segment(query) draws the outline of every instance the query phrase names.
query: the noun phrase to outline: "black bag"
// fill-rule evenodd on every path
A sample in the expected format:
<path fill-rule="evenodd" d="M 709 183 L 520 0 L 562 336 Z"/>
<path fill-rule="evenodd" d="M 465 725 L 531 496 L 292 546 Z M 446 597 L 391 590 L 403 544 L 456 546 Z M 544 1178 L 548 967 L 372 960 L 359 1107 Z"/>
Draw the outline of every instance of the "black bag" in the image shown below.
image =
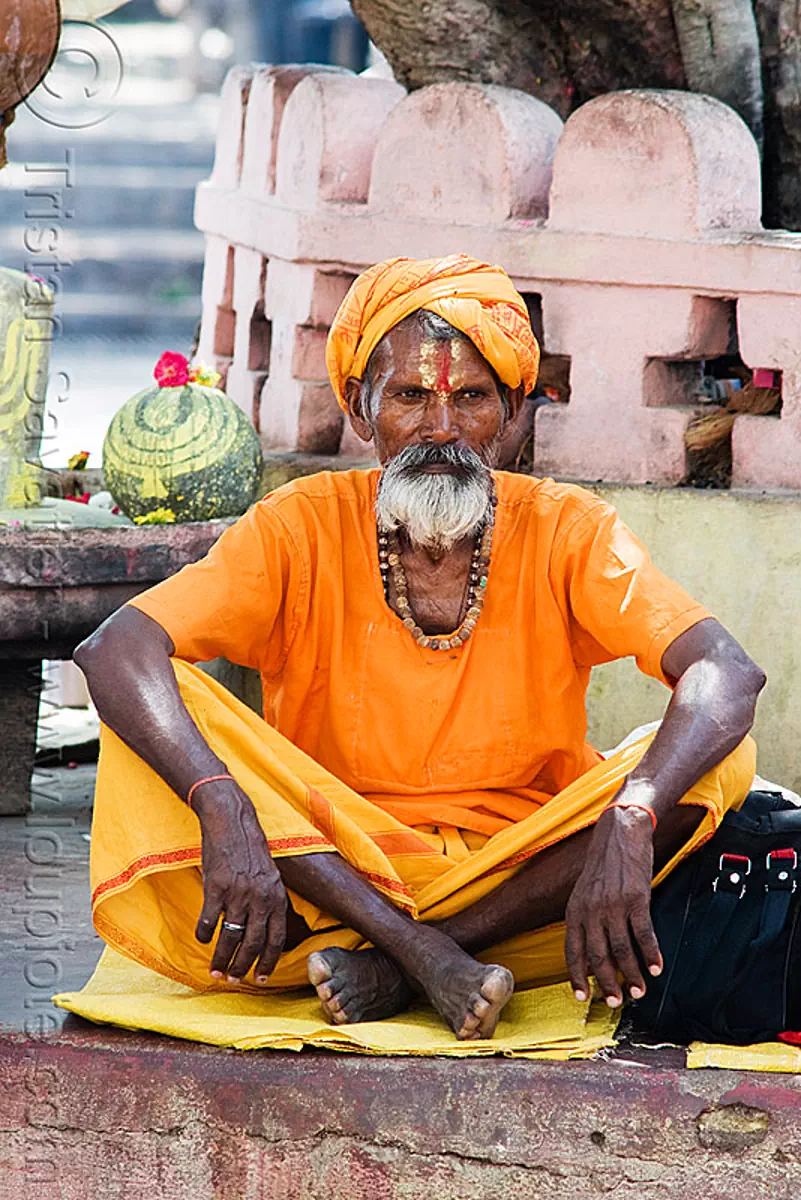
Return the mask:
<path fill-rule="evenodd" d="M 801 1029 L 801 900 L 799 858 L 801 851 L 801 810 L 775 792 L 751 791 L 738 812 L 728 812 L 712 839 L 671 873 L 652 895 L 651 914 L 665 964 L 661 977 L 647 979 L 647 995 L 632 1008 L 636 1026 L 674 1043 L 697 1040 L 743 1044 L 772 1040 L 782 1031 Z"/>

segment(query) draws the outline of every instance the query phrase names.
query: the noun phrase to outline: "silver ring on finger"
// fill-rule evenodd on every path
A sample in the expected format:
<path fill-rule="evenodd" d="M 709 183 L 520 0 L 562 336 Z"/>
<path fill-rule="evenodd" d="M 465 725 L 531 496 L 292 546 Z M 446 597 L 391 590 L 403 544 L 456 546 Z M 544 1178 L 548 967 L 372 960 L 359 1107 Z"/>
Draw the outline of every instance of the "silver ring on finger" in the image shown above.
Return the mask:
<path fill-rule="evenodd" d="M 234 923 L 223 920 L 222 924 L 222 928 L 230 932 L 236 933 L 240 935 L 244 933 L 246 926 L 243 924 Z"/>

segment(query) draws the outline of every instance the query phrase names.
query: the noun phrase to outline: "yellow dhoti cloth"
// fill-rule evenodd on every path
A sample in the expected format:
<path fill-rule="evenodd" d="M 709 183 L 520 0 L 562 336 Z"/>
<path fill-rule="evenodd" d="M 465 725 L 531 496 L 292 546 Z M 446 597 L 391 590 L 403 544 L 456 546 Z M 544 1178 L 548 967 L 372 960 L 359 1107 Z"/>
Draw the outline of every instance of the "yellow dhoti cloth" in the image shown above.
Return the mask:
<path fill-rule="evenodd" d="M 419 920 L 442 919 L 464 910 L 506 880 L 538 852 L 592 824 L 642 756 L 653 735 L 636 742 L 590 770 L 531 815 L 491 837 L 454 828 L 408 827 L 339 781 L 200 669 L 180 659 L 171 659 L 182 698 L 202 734 L 252 800 L 274 857 L 335 851 L 390 900 Z M 167 977 L 206 992 L 227 987 L 208 975 L 213 947 L 200 944 L 193 935 L 202 904 L 200 827 L 194 812 L 118 737 L 102 724 L 91 853 L 93 917 L 98 933 L 115 949 Z M 755 744 L 748 738 L 717 767 L 704 776 L 682 801 L 708 810 L 694 835 L 655 882 L 711 835 L 727 809 L 740 807 L 755 773 Z M 479 957 L 508 966 L 519 984 L 540 984 L 566 979 L 562 923 L 512 938 Z M 306 983 L 305 959 L 311 951 L 334 945 L 353 950 L 364 944 L 362 937 L 292 892 L 291 902 L 313 931 L 312 936 L 281 956 L 269 986 L 291 989 Z M 261 992 L 250 979 L 240 987 Z"/>

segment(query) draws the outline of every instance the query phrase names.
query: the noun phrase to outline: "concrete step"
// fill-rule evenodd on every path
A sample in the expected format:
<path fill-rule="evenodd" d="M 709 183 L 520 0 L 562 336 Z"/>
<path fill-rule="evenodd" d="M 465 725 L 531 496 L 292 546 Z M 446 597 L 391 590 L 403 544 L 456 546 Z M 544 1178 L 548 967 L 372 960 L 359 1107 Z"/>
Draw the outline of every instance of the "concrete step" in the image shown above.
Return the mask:
<path fill-rule="evenodd" d="M 199 317 L 205 239 L 193 226 L 194 189 L 212 171 L 219 98 L 195 94 L 184 67 L 191 41 L 185 28 L 152 26 L 114 30 L 125 64 L 125 77 L 108 111 L 72 109 L 50 115 L 22 106 L 9 137 L 10 166 L 0 174 L 0 263 L 53 279 L 53 260 L 62 265 L 57 311 L 70 337 L 159 337 L 188 351 Z M 81 93 L 68 78 L 61 91 L 73 97 Z M 80 118 L 99 118 L 82 127 Z"/>
<path fill-rule="evenodd" d="M 71 340 L 98 339 L 121 346 L 125 340 L 158 340 L 156 359 L 163 348 L 175 348 L 188 355 L 201 314 L 200 293 L 196 290 L 189 295 L 169 299 L 141 293 L 132 296 L 124 291 L 114 294 L 98 292 L 64 294 L 60 299 L 58 309 L 63 331 Z"/>
<path fill-rule="evenodd" d="M 65 294 L 60 298 L 58 309 L 69 337 L 77 341 L 88 335 L 85 331 L 78 333 L 75 327 L 75 322 L 90 322 L 94 320 L 120 321 L 130 316 L 148 316 L 154 324 L 156 334 L 160 334 L 166 324 L 188 329 L 193 333 L 195 323 L 200 319 L 201 311 L 200 296 L 196 294 L 154 297 L 143 293 L 132 295 L 123 293 L 92 292 Z M 128 338 L 138 340 L 143 336 L 132 329 L 127 332 L 108 336 L 118 341 Z"/>
<path fill-rule="evenodd" d="M 15 121 L 13 135 L 9 130 L 8 141 L 9 163 L 18 167 L 47 163 L 64 168 L 66 141 L 79 179 L 81 170 L 91 165 L 146 166 L 160 166 L 172 169 L 195 166 L 200 170 L 199 179 L 209 173 L 213 160 L 213 141 L 204 130 L 203 140 L 194 140 L 197 129 L 193 122 L 165 123 L 163 110 L 153 110 L 145 120 L 126 121 L 119 139 L 113 136 L 107 125 L 94 131 L 86 130 L 79 138 L 74 132 L 61 130 L 41 137 L 36 131 L 24 132 L 21 117 Z M 151 136 L 163 122 L 168 125 L 169 137 L 163 128 L 160 136 Z M 181 138 L 181 127 L 185 124 L 186 138 Z"/>
<path fill-rule="evenodd" d="M 200 296 L 204 248 L 203 235 L 194 230 L 165 230 L 124 229 L 117 232 L 70 232 L 59 242 L 58 258 L 63 266 L 61 277 L 64 293 L 61 299 L 86 293 L 124 296 L 134 306 L 143 302 L 173 303 Z M 0 260 L 5 265 L 49 277 L 52 269 L 47 266 L 49 255 L 30 255 L 25 248 L 25 226 L 0 227 Z"/>
<path fill-rule="evenodd" d="M 196 102 L 162 108 L 126 105 L 97 127 L 69 132 L 71 187 L 64 187 L 65 134 L 23 109 L 15 125 L 11 164 L 0 176 L 0 263 L 51 278 L 53 258 L 63 265 L 57 311 L 69 336 L 163 336 L 167 342 L 189 347 L 200 315 L 204 240 L 193 224 L 194 188 L 212 171 L 217 105 L 200 96 Z M 30 193 L 55 191 L 55 211 L 51 220 L 43 220 L 49 202 Z M 61 174 L 43 173 L 41 167 L 61 164 Z M 47 235 L 48 224 L 57 227 L 57 236 Z"/>
<path fill-rule="evenodd" d="M 85 128 L 65 128 L 42 118 L 23 106 L 19 109 L 8 137 L 9 163 L 21 167 L 47 163 L 64 165 L 66 152 L 70 152 L 77 173 L 89 165 L 162 166 L 174 169 L 194 166 L 207 173 L 213 158 L 219 100 L 217 96 L 188 96 L 180 100 L 157 100 L 158 80 L 142 81 L 150 93 L 148 102 L 114 107 L 105 118 Z"/>
<path fill-rule="evenodd" d="M 211 162 L 205 172 L 200 166 L 122 165 L 104 163 L 75 167 L 76 182 L 69 195 L 70 225 L 83 231 L 126 228 L 192 229 L 195 192 L 198 182 L 209 174 Z M 32 179 L 22 164 L 13 164 L 0 175 L 0 226 L 13 226 L 22 220 L 35 221 L 37 215 L 46 212 L 47 202 L 30 194 Z"/>

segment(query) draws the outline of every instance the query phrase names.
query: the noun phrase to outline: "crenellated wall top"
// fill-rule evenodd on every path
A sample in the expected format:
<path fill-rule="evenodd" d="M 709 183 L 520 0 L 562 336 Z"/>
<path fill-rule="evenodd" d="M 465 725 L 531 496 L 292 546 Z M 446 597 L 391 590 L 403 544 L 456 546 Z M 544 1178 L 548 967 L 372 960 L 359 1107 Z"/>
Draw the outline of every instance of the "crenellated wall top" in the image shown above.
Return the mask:
<path fill-rule="evenodd" d="M 542 319 L 545 350 L 570 362 L 570 401 L 537 410 L 535 470 L 564 476 L 634 482 L 680 482 L 685 473 L 684 432 L 695 411 L 681 387 L 687 365 L 738 348 L 748 366 L 782 371 L 782 416 L 738 416 L 732 436 L 733 484 L 801 488 L 801 236 L 761 228 L 760 157 L 749 131 L 735 112 L 710 97 L 670 91 L 626 91 L 603 96 L 580 107 L 565 124 L 541 101 L 512 89 L 468 83 L 441 83 L 410 94 L 390 79 L 362 78 L 338 69 L 290 66 L 234 69 L 225 83 L 214 172 L 198 191 L 195 222 L 208 235 L 201 350 L 224 367 L 230 393 L 250 412 L 266 446 L 329 452 L 332 445 L 355 451 L 327 390 L 323 357 L 326 314 L 356 273 L 376 260 L 399 254 L 422 257 L 461 252 L 503 264 Z"/>

